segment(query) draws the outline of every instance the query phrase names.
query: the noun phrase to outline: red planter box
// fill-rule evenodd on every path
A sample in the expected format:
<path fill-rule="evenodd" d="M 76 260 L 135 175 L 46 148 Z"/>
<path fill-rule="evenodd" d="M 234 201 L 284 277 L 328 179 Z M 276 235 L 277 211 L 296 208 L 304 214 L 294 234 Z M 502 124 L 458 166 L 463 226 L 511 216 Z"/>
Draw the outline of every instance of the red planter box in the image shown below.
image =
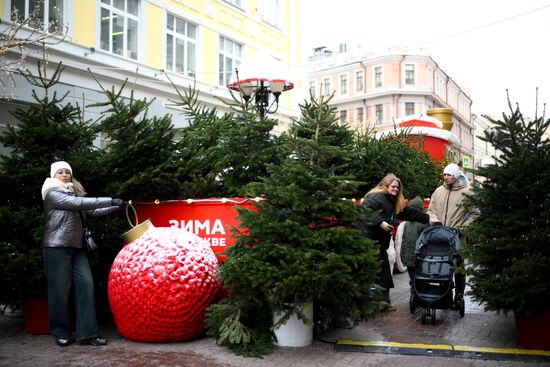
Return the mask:
<path fill-rule="evenodd" d="M 23 304 L 24 330 L 26 333 L 35 334 L 49 334 L 48 309 L 47 297 L 41 298 L 30 298 L 25 300 Z"/>
<path fill-rule="evenodd" d="M 541 313 L 530 315 L 515 313 L 516 333 L 516 337 L 519 345 L 526 348 L 544 350 L 550 350 L 550 338 L 549 334 L 550 326 L 550 310 L 546 310 Z"/>
<path fill-rule="evenodd" d="M 24 331 L 31 334 L 50 334 L 49 328 L 48 311 L 48 304 L 47 297 L 38 297 L 36 298 L 31 298 L 24 300 L 23 305 Z M 70 324 L 71 330 L 75 330 L 76 320 L 73 310 L 70 311 Z"/>

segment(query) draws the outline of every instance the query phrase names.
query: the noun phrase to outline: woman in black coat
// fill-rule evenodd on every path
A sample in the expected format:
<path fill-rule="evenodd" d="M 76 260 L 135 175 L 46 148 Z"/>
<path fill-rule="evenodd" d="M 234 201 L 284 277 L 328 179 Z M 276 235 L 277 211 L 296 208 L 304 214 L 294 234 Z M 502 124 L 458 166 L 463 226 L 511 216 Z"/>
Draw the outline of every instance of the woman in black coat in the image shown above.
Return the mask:
<path fill-rule="evenodd" d="M 367 237 L 378 242 L 379 248 L 379 257 L 381 262 L 381 266 L 379 274 L 377 278 L 377 282 L 381 287 L 385 288 L 384 295 L 384 300 L 387 304 L 386 311 L 396 311 L 395 307 L 391 304 L 389 296 L 389 290 L 394 287 L 387 252 L 391 238 L 393 228 L 397 225 L 398 220 L 414 221 L 428 224 L 429 218 L 427 214 L 413 207 L 405 206 L 405 200 L 403 194 L 403 186 L 399 178 L 393 174 L 388 174 L 372 189 L 365 195 L 362 205 L 372 210 L 376 213 L 369 224 L 365 228 Z"/>

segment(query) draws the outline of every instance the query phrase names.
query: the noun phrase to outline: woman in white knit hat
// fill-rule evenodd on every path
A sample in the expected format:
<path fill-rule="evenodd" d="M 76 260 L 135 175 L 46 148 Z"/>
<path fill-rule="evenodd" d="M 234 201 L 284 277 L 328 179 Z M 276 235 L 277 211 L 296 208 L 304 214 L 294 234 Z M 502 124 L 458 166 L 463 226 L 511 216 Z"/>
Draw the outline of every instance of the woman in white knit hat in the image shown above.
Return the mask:
<path fill-rule="evenodd" d="M 59 346 L 68 346 L 73 342 L 69 319 L 69 306 L 71 287 L 74 287 L 76 319 L 76 341 L 81 344 L 99 346 L 108 344 L 106 340 L 99 335 L 95 308 L 94 285 L 89 262 L 83 246 L 83 222 L 86 215 L 95 217 L 107 215 L 117 212 L 127 204 L 122 200 L 106 197 L 86 198 L 83 186 L 74 178 L 71 166 L 66 161 L 58 161 L 51 164 L 50 177 L 45 180 L 41 190 L 46 216 L 43 244 L 43 256 L 48 288 L 48 307 L 50 332 Z"/>
<path fill-rule="evenodd" d="M 430 217 L 430 224 L 439 223 L 445 226 L 460 230 L 460 242 L 464 244 L 464 237 L 461 232 L 466 227 L 479 216 L 479 209 L 464 205 L 464 200 L 466 196 L 471 194 L 467 179 L 457 164 L 451 163 L 444 168 L 443 175 L 444 183 L 433 192 L 427 212 Z M 464 293 L 465 285 L 465 275 L 457 272 L 455 275 L 455 284 L 456 290 L 454 303 L 458 305 Z"/>

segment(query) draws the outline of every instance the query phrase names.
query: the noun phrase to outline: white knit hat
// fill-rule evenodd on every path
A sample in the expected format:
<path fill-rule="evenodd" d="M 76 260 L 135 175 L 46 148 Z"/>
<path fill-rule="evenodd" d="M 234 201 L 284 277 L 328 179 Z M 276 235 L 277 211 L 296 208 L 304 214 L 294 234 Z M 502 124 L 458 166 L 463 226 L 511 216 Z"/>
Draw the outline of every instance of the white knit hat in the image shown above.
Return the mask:
<path fill-rule="evenodd" d="M 452 164 L 449 164 L 445 167 L 443 172 L 444 174 L 448 174 L 458 179 L 460 176 L 460 169 L 458 165 L 454 163 L 450 163 Z"/>
<path fill-rule="evenodd" d="M 67 162 L 63 161 L 58 161 L 51 164 L 51 166 L 50 175 L 53 179 L 58 170 L 63 169 L 68 169 L 70 172 L 72 177 L 72 169 L 70 165 Z"/>

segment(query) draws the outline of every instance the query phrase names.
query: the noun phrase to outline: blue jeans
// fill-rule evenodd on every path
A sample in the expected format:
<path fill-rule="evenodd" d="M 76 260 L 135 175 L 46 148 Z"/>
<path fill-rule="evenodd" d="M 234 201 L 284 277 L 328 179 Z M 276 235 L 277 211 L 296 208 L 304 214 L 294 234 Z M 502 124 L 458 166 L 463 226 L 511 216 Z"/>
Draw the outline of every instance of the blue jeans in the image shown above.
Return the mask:
<path fill-rule="evenodd" d="M 76 322 L 76 340 L 79 341 L 98 336 L 98 328 L 95 308 L 94 285 L 90 265 L 86 254 L 82 248 L 43 248 L 43 256 L 48 288 L 48 306 L 50 333 L 56 338 L 69 338 L 71 334 L 70 322 L 69 318 L 71 287 L 74 286 Z"/>

